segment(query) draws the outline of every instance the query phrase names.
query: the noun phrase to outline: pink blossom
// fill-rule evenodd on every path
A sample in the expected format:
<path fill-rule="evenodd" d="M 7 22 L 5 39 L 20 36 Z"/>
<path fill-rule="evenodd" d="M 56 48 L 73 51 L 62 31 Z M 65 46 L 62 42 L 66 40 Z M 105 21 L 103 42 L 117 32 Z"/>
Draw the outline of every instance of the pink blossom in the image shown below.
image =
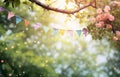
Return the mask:
<path fill-rule="evenodd" d="M 101 14 L 102 13 L 102 9 L 100 8 L 97 9 L 97 14 Z"/>
<path fill-rule="evenodd" d="M 97 23 L 94 25 L 98 28 L 101 28 L 101 24 Z"/>
<path fill-rule="evenodd" d="M 102 21 L 100 22 L 99 23 L 103 26 L 104 26 L 104 22 Z"/>
<path fill-rule="evenodd" d="M 117 1 L 112 1 L 113 4 L 117 4 L 119 2 Z"/>
<path fill-rule="evenodd" d="M 119 36 L 120 36 L 120 31 L 116 31 L 116 35 Z"/>
<path fill-rule="evenodd" d="M 100 28 L 104 27 L 104 22 L 102 21 L 100 22 L 95 24 L 96 27 Z"/>
<path fill-rule="evenodd" d="M 104 12 L 109 12 L 111 10 L 110 7 L 111 6 L 106 5 L 104 9 Z"/>
<path fill-rule="evenodd" d="M 114 16 L 109 13 L 104 13 L 103 18 L 103 20 L 105 20 L 109 19 L 110 21 L 114 21 L 115 17 L 114 19 Z"/>
<path fill-rule="evenodd" d="M 117 5 L 120 6 L 120 2 L 118 2 Z"/>
<path fill-rule="evenodd" d="M 112 25 L 108 24 L 106 26 L 107 29 L 112 29 Z"/>
<path fill-rule="evenodd" d="M 103 14 L 99 14 L 96 18 L 97 21 L 99 21 L 103 20 Z"/>
<path fill-rule="evenodd" d="M 112 1 L 112 5 L 113 4 L 120 6 L 120 2 L 116 1 Z"/>
<path fill-rule="evenodd" d="M 109 18 L 107 18 L 111 21 L 114 21 L 115 19 L 116 18 L 112 15 L 109 15 Z"/>
<path fill-rule="evenodd" d="M 114 35 L 113 40 L 117 41 L 118 39 L 119 38 L 115 36 Z"/>
<path fill-rule="evenodd" d="M 109 13 L 104 13 L 103 18 L 103 20 L 107 20 L 111 14 Z"/>

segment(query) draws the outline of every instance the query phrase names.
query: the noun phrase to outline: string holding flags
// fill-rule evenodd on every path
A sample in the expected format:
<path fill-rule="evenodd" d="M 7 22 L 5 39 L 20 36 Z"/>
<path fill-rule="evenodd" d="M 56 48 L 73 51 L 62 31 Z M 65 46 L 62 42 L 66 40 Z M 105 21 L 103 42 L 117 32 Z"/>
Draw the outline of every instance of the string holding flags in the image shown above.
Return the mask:
<path fill-rule="evenodd" d="M 74 32 L 76 32 L 78 35 L 79 36 L 83 33 L 86 37 L 88 33 L 88 32 L 87 28 L 83 28 L 81 31 L 81 29 L 75 30 L 67 30 L 58 28 L 52 27 L 53 29 L 53 33 L 55 36 L 58 32 L 62 35 L 66 34 L 64 33 L 66 32 L 70 34 L 70 36 L 74 36 Z M 30 23 L 27 19 L 25 19 L 19 16 L 17 16 L 12 12 L 11 12 L 6 9 L 2 7 L 0 7 L 0 12 L 7 11 L 8 13 L 7 19 L 9 20 L 13 17 L 15 17 L 15 23 L 18 24 L 23 21 L 24 21 L 24 24 L 26 27 L 31 24 Z M 40 29 L 39 28 L 43 25 L 40 23 L 35 23 L 34 25 L 33 23 L 34 30 Z M 46 34 L 50 29 L 48 26 L 43 26 L 43 29 Z"/>
<path fill-rule="evenodd" d="M 7 19 L 9 20 L 13 17 L 15 17 L 15 23 L 17 24 L 21 22 L 22 22 L 23 19 L 24 19 L 24 23 L 26 27 L 27 26 L 29 25 L 29 21 L 23 18 L 14 14 L 15 13 L 11 12 L 4 8 L 0 6 L 0 12 L 6 11 L 7 13 L 8 11 Z"/>
<path fill-rule="evenodd" d="M 79 37 L 81 34 L 84 34 L 84 36 L 87 36 L 88 32 L 87 28 L 83 28 L 83 30 L 67 30 L 61 29 L 57 28 L 59 29 L 55 28 L 54 27 L 53 32 L 55 36 L 58 32 L 62 35 L 63 35 L 67 32 L 70 36 L 74 36 L 75 32 L 76 32 Z"/>

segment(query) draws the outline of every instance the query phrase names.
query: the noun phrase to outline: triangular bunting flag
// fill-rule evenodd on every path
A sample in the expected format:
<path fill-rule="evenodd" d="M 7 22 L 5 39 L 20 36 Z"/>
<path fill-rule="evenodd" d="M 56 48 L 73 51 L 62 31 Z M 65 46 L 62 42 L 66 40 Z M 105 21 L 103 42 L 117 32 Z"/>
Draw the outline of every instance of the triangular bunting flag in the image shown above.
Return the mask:
<path fill-rule="evenodd" d="M 59 31 L 61 35 L 64 35 L 65 31 L 63 30 L 61 30 Z"/>
<path fill-rule="evenodd" d="M 49 28 L 45 26 L 43 28 L 46 34 L 49 30 Z"/>
<path fill-rule="evenodd" d="M 34 28 L 36 31 L 39 27 L 40 29 L 41 23 L 37 23 L 35 25 L 34 23 Z"/>
<path fill-rule="evenodd" d="M 83 33 L 86 37 L 87 36 L 88 30 L 85 28 L 83 28 Z"/>
<path fill-rule="evenodd" d="M 25 19 L 24 20 L 25 26 L 28 26 L 29 25 L 29 21 Z"/>
<path fill-rule="evenodd" d="M 14 13 L 10 12 L 8 14 L 8 20 L 14 16 Z"/>
<path fill-rule="evenodd" d="M 74 34 L 75 33 L 71 30 L 66 31 L 71 35 L 69 36 L 73 36 Z"/>
<path fill-rule="evenodd" d="M 20 23 L 22 20 L 22 18 L 18 16 L 16 16 L 16 24 Z"/>
<path fill-rule="evenodd" d="M 58 29 L 53 29 L 53 33 L 55 36 L 58 32 Z"/>
<path fill-rule="evenodd" d="M 80 36 L 82 31 L 80 30 L 76 30 L 77 34 Z"/>
<path fill-rule="evenodd" d="M 0 12 L 4 11 L 5 9 L 2 7 L 0 7 Z"/>

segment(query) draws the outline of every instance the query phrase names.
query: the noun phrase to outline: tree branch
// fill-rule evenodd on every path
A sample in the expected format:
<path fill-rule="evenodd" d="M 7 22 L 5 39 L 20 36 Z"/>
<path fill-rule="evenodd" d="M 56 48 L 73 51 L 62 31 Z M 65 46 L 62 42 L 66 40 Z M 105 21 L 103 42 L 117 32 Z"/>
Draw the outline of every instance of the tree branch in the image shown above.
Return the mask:
<path fill-rule="evenodd" d="M 36 5 L 40 6 L 45 9 L 50 10 L 61 13 L 68 14 L 73 14 L 80 11 L 81 10 L 86 8 L 90 6 L 93 6 L 91 7 L 96 8 L 91 4 L 95 3 L 96 5 L 96 0 L 93 0 L 95 1 L 88 3 L 90 4 L 87 4 L 84 6 L 80 8 L 78 8 L 75 10 L 66 10 L 53 7 L 52 7 L 48 5 L 46 5 L 37 0 L 28 0 L 31 1 L 33 3 L 38 4 Z"/>

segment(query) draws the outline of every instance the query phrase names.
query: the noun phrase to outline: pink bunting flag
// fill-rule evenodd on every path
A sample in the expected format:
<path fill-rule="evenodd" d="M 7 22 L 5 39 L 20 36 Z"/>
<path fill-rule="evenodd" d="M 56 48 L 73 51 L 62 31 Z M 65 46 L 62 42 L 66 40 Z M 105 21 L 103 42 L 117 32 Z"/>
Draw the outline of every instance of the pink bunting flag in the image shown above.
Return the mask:
<path fill-rule="evenodd" d="M 88 30 L 85 28 L 83 28 L 83 33 L 86 37 L 87 36 Z"/>
<path fill-rule="evenodd" d="M 10 12 L 8 14 L 8 19 L 12 18 L 14 15 L 14 13 Z"/>
<path fill-rule="evenodd" d="M 73 36 L 74 34 L 75 33 L 71 30 L 66 31 L 71 35 L 69 36 Z"/>
<path fill-rule="evenodd" d="M 34 30 L 37 30 L 39 27 L 40 29 L 41 23 L 37 23 L 35 24 L 34 25 Z"/>

